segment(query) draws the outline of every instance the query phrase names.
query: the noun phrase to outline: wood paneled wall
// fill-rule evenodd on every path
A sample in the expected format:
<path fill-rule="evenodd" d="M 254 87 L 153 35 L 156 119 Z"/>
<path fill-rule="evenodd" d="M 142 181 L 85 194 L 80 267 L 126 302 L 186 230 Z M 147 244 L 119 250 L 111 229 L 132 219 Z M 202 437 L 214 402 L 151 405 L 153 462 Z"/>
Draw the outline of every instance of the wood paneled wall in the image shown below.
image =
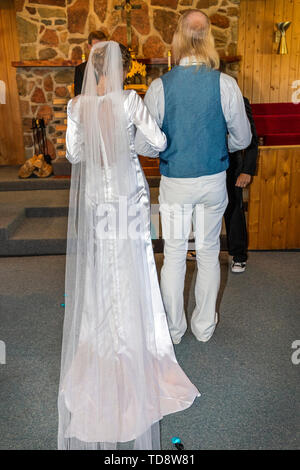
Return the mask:
<path fill-rule="evenodd" d="M 239 76 L 239 85 L 245 96 L 249 98 L 251 103 L 282 102 L 292 102 L 292 83 L 300 78 L 300 0 L 241 0 L 240 7 L 238 54 L 242 56 L 241 66 Z M 275 40 L 276 23 L 289 20 L 293 22 L 287 32 L 288 55 L 277 55 L 278 44 Z"/>
<path fill-rule="evenodd" d="M 12 60 L 19 60 L 19 47 L 16 26 L 16 17 L 14 1 L 10 0 L 0 0 L 0 80 L 4 81 L 6 85 L 6 104 L 0 104 L 0 165 L 16 165 L 24 162 L 23 132 L 22 127 L 18 92 L 16 81 L 16 69 L 10 65 Z"/>
<path fill-rule="evenodd" d="M 300 146 L 288 146 L 280 148 L 261 148 L 257 175 L 254 177 L 251 185 L 248 206 L 248 225 L 249 249 L 291 249 L 300 248 Z"/>

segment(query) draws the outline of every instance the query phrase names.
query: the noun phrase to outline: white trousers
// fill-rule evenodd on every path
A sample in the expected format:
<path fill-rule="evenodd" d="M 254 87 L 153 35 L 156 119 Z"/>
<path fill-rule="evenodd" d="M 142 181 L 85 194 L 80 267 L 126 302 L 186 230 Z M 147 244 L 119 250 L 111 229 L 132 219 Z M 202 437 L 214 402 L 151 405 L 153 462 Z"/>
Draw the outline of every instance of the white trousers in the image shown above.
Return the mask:
<path fill-rule="evenodd" d="M 174 342 L 178 342 L 184 334 L 187 328 L 187 323 L 184 308 L 184 299 L 183 295 L 186 269 L 186 257 L 188 246 L 188 241 L 192 225 L 194 230 L 197 265 L 198 270 L 195 287 L 195 295 L 196 305 L 191 318 L 191 329 L 197 339 L 204 342 L 209 340 L 213 333 L 217 322 L 216 301 L 220 283 L 220 266 L 219 262 L 220 236 L 223 215 L 228 202 L 226 186 L 226 171 L 217 174 L 195 178 L 170 178 L 162 176 L 160 186 L 159 197 L 162 226 L 162 233 L 164 240 L 164 261 L 161 273 L 161 292 L 167 316 L 170 333 Z"/>

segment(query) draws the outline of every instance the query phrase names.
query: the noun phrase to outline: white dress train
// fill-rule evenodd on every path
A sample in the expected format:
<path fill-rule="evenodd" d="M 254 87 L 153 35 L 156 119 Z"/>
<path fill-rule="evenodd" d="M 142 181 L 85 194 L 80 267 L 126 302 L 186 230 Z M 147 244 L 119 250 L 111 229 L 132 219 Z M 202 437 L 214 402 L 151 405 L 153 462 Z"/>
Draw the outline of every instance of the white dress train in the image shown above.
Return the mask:
<path fill-rule="evenodd" d="M 164 416 L 188 408 L 200 394 L 178 364 L 173 349 L 159 287 L 150 232 L 150 205 L 149 188 L 134 147 L 136 127 L 141 130 L 150 144 L 159 151 L 165 146 L 165 139 L 139 96 L 133 91 L 126 91 L 123 96 L 130 150 L 130 159 L 136 178 L 136 188 L 127 200 L 128 208 L 135 207 L 135 215 L 131 223 L 138 225 L 139 237 L 135 240 L 123 238 L 99 239 L 94 244 L 93 257 L 85 262 L 84 275 L 73 284 L 67 285 L 66 307 L 81 314 L 80 322 L 74 327 L 74 319 L 65 319 L 64 336 L 77 329 L 78 333 L 76 339 L 66 352 L 72 348 L 73 356 L 61 377 L 59 393 L 59 409 L 68 416 L 67 425 L 60 429 L 59 448 L 117 448 L 118 443 L 132 442 L 140 438 L 140 443 L 134 448 L 150 448 L 154 446 L 144 437 Z M 68 109 L 67 157 L 73 165 L 72 185 L 78 188 L 81 183 L 75 168 L 84 164 L 84 145 L 79 112 L 80 96 L 70 101 Z M 94 190 L 86 185 L 84 198 L 87 210 L 95 221 L 102 209 L 88 192 Z M 109 200 L 113 201 L 111 179 L 105 175 L 105 190 Z M 76 265 L 83 260 L 78 254 L 73 260 L 71 254 L 67 270 L 76 269 Z M 119 216 L 120 208 L 115 200 L 115 215 Z M 73 225 L 69 230 L 76 230 L 76 221 Z M 103 97 L 95 97 L 100 102 Z"/>

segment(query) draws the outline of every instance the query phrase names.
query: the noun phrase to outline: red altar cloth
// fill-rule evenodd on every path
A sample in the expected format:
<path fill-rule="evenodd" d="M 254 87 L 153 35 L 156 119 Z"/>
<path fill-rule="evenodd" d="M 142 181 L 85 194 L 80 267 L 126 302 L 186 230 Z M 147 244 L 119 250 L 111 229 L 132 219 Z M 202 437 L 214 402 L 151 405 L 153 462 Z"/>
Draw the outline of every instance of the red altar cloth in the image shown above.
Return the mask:
<path fill-rule="evenodd" d="M 300 104 L 286 103 L 263 103 L 259 104 L 253 104 L 251 105 L 258 136 L 260 137 L 264 137 L 264 145 L 270 146 L 275 145 L 300 145 Z"/>

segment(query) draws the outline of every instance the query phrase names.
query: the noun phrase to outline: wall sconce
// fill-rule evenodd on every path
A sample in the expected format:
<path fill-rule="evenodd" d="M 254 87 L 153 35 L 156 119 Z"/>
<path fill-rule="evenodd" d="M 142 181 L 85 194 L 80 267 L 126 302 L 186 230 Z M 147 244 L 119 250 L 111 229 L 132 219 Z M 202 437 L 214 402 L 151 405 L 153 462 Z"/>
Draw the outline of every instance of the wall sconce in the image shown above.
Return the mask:
<path fill-rule="evenodd" d="M 283 55 L 288 53 L 287 45 L 286 40 L 286 31 L 289 27 L 291 23 L 291 21 L 287 21 L 285 22 L 281 22 L 276 24 L 277 28 L 277 30 L 275 34 L 275 42 L 279 43 L 277 54 Z"/>

